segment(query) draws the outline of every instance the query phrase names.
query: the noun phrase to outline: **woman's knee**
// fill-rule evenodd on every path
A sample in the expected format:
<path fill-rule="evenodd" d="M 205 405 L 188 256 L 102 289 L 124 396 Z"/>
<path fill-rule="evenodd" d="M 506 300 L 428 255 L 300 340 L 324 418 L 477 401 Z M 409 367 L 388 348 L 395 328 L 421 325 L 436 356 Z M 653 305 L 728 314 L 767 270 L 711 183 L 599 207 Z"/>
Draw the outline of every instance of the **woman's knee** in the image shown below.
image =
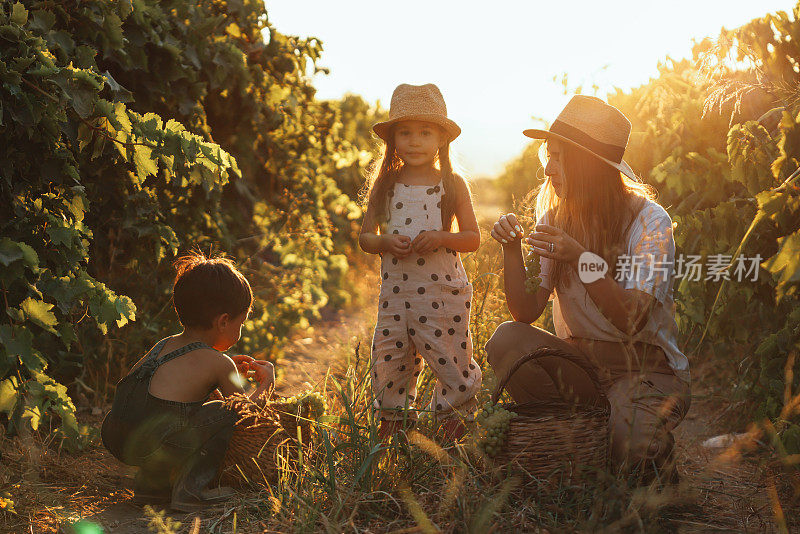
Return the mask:
<path fill-rule="evenodd" d="M 517 348 L 521 347 L 521 341 L 536 334 L 536 328 L 529 324 L 515 321 L 507 321 L 499 325 L 485 346 L 488 361 L 493 367 L 502 361 Z"/>

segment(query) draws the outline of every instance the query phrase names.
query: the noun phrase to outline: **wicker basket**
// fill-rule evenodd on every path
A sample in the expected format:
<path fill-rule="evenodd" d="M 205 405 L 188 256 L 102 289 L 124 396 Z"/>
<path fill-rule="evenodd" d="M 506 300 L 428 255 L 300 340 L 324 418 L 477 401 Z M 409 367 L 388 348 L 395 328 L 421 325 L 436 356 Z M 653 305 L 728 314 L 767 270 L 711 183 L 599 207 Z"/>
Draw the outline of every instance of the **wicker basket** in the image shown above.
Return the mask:
<path fill-rule="evenodd" d="M 300 420 L 286 411 L 286 404 L 279 401 L 270 401 L 264 398 L 255 401 L 243 395 L 234 395 L 224 400 L 226 405 L 239 413 L 241 417 L 236 423 L 220 471 L 220 483 L 228 485 L 256 484 L 263 481 L 273 482 L 277 479 L 280 460 L 292 464 L 297 460 L 298 455 L 297 428 L 299 427 L 303 436 L 303 445 L 307 444 L 310 437 L 310 422 Z"/>
<path fill-rule="evenodd" d="M 277 448 L 288 441 L 289 437 L 283 429 L 276 415 L 265 405 L 261 405 L 242 395 L 235 395 L 225 400 L 226 405 L 237 411 L 241 417 L 236 423 L 220 470 L 220 482 L 226 485 L 240 485 L 248 483 L 257 483 L 263 480 L 274 481 L 277 477 Z"/>
<path fill-rule="evenodd" d="M 287 434 L 295 440 L 300 439 L 303 444 L 308 444 L 311 438 L 311 422 L 309 417 L 310 409 L 308 405 L 301 405 L 299 409 L 292 410 L 288 402 L 283 399 L 277 399 L 268 402 L 268 404 L 279 419 L 280 423 Z M 298 428 L 300 434 L 298 437 Z"/>
<path fill-rule="evenodd" d="M 305 405 L 301 406 L 299 411 L 290 409 L 290 404 L 286 398 L 268 399 L 263 396 L 256 402 L 261 408 L 268 407 L 278 419 L 285 432 L 294 440 L 298 440 L 298 426 L 300 429 L 300 437 L 303 444 L 308 444 L 311 437 L 311 422 L 309 416 L 310 410 L 309 406 Z M 209 396 L 209 400 L 226 400 L 217 389 Z"/>
<path fill-rule="evenodd" d="M 602 469 L 608 465 L 608 426 L 610 410 L 606 398 L 601 395 L 600 406 L 584 405 L 562 402 L 537 402 L 515 403 L 505 408 L 518 414 L 510 422 L 505 446 L 493 460 L 494 465 L 506 465 L 527 475 L 530 483 L 534 481 L 556 483 L 560 481 L 579 485 L 585 468 Z M 498 385 L 492 397 L 492 403 L 497 403 L 509 379 L 523 364 L 545 357 L 556 357 L 563 358 L 581 367 L 600 392 L 601 387 L 594 370 L 583 360 L 561 350 L 549 347 L 543 347 L 518 360 Z"/>

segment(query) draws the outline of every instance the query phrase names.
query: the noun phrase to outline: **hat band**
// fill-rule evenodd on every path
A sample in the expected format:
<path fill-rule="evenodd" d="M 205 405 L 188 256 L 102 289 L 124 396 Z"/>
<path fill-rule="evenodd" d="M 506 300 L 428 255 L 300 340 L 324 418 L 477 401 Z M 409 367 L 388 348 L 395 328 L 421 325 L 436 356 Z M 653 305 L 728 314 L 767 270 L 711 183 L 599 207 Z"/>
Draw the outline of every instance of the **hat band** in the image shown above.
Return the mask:
<path fill-rule="evenodd" d="M 625 147 L 604 143 L 595 139 L 581 130 L 569 125 L 562 121 L 556 120 L 549 129 L 549 132 L 565 137 L 576 143 L 609 160 L 620 163 L 624 155 Z"/>

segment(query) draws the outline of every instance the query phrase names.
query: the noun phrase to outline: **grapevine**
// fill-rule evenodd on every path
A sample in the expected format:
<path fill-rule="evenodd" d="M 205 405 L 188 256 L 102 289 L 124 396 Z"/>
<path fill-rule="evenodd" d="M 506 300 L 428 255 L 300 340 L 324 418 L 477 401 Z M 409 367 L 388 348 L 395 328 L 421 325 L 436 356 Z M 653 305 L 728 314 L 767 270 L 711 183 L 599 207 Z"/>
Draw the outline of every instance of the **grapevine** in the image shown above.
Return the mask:
<path fill-rule="evenodd" d="M 488 400 L 476 416 L 477 427 L 476 438 L 476 445 L 481 452 L 490 457 L 496 457 L 506 443 L 509 425 L 512 418 L 518 415 Z"/>
<path fill-rule="evenodd" d="M 74 381 L 87 368 L 100 368 L 123 338 L 128 359 L 146 352 L 153 332 L 172 332 L 178 327 L 165 299 L 174 274 L 170 266 L 174 257 L 196 246 L 207 252 L 223 252 L 241 261 L 251 283 L 260 287 L 238 353 L 257 353 L 273 361 L 293 332 L 306 328 L 324 305 L 340 306 L 351 298 L 344 278 L 360 212 L 356 199 L 371 148 L 371 125 L 386 113 L 355 95 L 343 101 L 319 101 L 305 76 L 305 65 L 319 60 L 320 41 L 286 36 L 268 23 L 264 2 L 176 2 L 166 9 L 157 1 L 123 2 L 84 1 L 67 16 L 58 2 L 11 0 L 0 9 L 0 124 L 0 166 L 4 170 L 0 197 L 0 286 L 4 308 L 0 322 L 0 417 L 7 432 L 56 428 L 68 447 L 82 447 L 90 442 L 90 427 L 78 423 L 70 395 L 108 390 L 97 385 L 115 379 L 99 374 L 90 385 Z M 235 32 L 217 23 L 219 17 L 235 19 Z M 127 46 L 131 39 L 146 41 L 149 48 Z M 325 277 L 307 278 L 307 272 L 325 272 Z M 89 402 L 100 405 L 111 399 L 91 398 Z M 269 47 L 261 36 L 269 27 Z M 345 183 L 344 195 L 336 183 Z"/>

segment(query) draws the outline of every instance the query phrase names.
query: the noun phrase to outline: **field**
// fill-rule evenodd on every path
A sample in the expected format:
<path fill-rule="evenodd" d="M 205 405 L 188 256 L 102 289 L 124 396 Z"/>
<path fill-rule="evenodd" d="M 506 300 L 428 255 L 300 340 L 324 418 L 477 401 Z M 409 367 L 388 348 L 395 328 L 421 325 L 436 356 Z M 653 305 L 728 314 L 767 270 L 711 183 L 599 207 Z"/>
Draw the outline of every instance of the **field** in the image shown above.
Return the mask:
<path fill-rule="evenodd" d="M 640 86 L 599 96 L 626 114 L 633 126 L 625 156 L 673 219 L 677 253 L 718 267 L 716 276 L 676 278 L 674 296 L 680 348 L 689 357 L 693 379 L 691 410 L 676 431 L 678 483 L 648 483 L 609 468 L 587 473 L 585 486 L 563 482 L 550 486 L 495 466 L 480 454 L 470 436 L 454 444 L 445 442 L 429 419 L 385 445 L 379 440 L 373 410 L 369 360 L 379 278 L 377 259 L 360 251 L 356 240 L 364 212 L 362 189 L 381 152 L 370 126 L 388 116 L 386 108 L 353 94 L 334 100 L 318 99 L 309 74 L 323 71 L 321 40 L 284 34 L 271 23 L 263 1 L 84 1 L 77 4 L 34 0 L 0 5 L 0 437 L 0 532 L 395 532 L 792 532 L 800 530 L 800 71 L 800 11 L 771 13 L 694 45 L 691 58 L 664 60 L 657 77 Z M 249 354 L 275 362 L 280 394 L 317 391 L 327 399 L 328 414 L 314 423 L 313 437 L 302 460 L 286 462 L 278 477 L 241 491 L 223 511 L 191 515 L 132 505 L 133 470 L 114 459 L 101 445 L 98 430 L 120 378 L 154 341 L 181 330 L 170 301 L 174 259 L 192 249 L 230 256 L 253 286 L 254 308 L 231 354 Z M 534 141 L 496 176 L 471 180 L 482 236 L 479 251 L 461 255 L 474 290 L 470 329 L 484 378 L 478 401 L 485 404 L 497 384 L 482 348 L 499 324 L 511 318 L 504 299 L 502 254 L 488 231 L 500 213 L 515 211 L 528 230 L 534 214 L 527 195 L 542 183 L 543 170 Z M 433 375 L 426 369 L 420 377 L 419 399 L 430 399 Z M 736 278 L 738 259 L 751 261 L 759 276 Z M 552 302 L 535 324 L 553 332 Z M 564 94 L 581 92 L 564 73 Z"/>
<path fill-rule="evenodd" d="M 60 452 L 42 442 L 16 438 L 4 440 L 4 477 L 15 481 L 17 514 L 6 524 L 6 532 L 18 532 L 30 525 L 34 532 L 52 531 L 79 518 L 84 522 L 64 532 L 93 532 L 91 525 L 100 525 L 109 532 L 194 532 L 199 520 L 199 532 L 507 532 L 603 531 L 692 532 L 727 531 L 778 532 L 800 527 L 791 479 L 780 472 L 778 458 L 752 436 L 740 436 L 740 442 L 712 448 L 702 445 L 708 438 L 741 430 L 720 387 L 713 362 L 702 365 L 695 378 L 692 409 L 677 431 L 680 484 L 663 487 L 656 483 L 640 487 L 610 471 L 595 474 L 589 489 L 565 486 L 556 490 L 521 488 L 520 478 L 509 478 L 484 464 L 468 440 L 442 449 L 430 425 L 383 448 L 376 436 L 376 424 L 371 415 L 367 356 L 362 347 L 369 346 L 376 313 L 373 297 L 379 280 L 364 256 L 352 282 L 359 288 L 360 299 L 347 309 L 324 318 L 314 328 L 291 341 L 280 364 L 284 370 L 278 390 L 287 395 L 314 389 L 328 396 L 330 411 L 341 419 L 341 425 L 319 424 L 313 461 L 256 491 L 245 491 L 221 512 L 195 515 L 144 509 L 131 503 L 133 470 L 117 461 L 95 442 L 79 454 Z M 505 313 L 493 297 L 497 283 L 483 257 L 497 255 L 489 243 L 468 261 L 474 278 L 490 280 L 476 292 L 475 302 L 488 301 L 482 314 L 473 317 L 472 329 L 476 340 L 486 340 Z M 87 407 L 78 410 L 80 421 L 97 427 L 102 417 Z M 489 370 L 482 395 L 485 400 L 494 381 Z M 431 376 L 422 376 L 423 391 Z M 333 452 L 322 445 L 329 439 Z"/>

